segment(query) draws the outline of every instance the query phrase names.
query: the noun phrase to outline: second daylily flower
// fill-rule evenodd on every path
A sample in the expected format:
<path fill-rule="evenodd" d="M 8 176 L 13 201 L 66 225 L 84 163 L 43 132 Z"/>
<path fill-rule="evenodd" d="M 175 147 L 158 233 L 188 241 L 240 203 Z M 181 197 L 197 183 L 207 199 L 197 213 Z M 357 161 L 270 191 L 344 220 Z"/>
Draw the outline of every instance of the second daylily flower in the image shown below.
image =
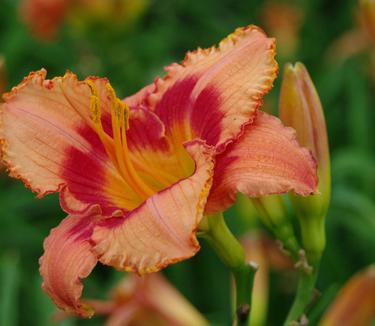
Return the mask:
<path fill-rule="evenodd" d="M 292 129 L 284 127 L 277 118 L 258 111 L 264 94 L 269 91 L 277 72 L 274 41 L 253 25 L 237 30 L 215 47 L 188 53 L 182 64 L 172 64 L 166 68 L 167 76 L 156 81 L 123 101 L 119 100 L 107 79 L 91 77 L 79 82 L 74 74 L 68 72 L 65 76 L 47 80 L 45 70 L 31 73 L 23 82 L 4 97 L 6 103 L 2 107 L 1 135 L 3 146 L 3 158 L 12 176 L 20 179 L 41 197 L 52 192 L 60 192 L 61 207 L 69 214 L 51 233 L 45 241 L 40 270 L 44 280 L 43 287 L 59 307 L 82 316 L 90 316 L 94 311 L 80 301 L 83 286 L 79 280 L 88 276 L 98 261 L 116 268 L 141 274 L 158 271 L 168 265 L 193 256 L 200 249 L 195 234 L 202 217 L 225 210 L 234 202 L 237 191 L 255 197 L 294 190 L 297 194 L 308 195 L 316 190 L 316 177 L 315 164 L 309 152 L 298 145 Z"/>

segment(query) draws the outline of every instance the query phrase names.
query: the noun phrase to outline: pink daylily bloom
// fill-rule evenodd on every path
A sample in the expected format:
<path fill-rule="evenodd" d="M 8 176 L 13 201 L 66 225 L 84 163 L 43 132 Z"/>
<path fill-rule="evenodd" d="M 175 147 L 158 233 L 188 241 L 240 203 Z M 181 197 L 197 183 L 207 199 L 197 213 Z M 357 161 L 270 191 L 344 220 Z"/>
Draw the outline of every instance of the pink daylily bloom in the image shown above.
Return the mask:
<path fill-rule="evenodd" d="M 43 288 L 60 308 L 84 316 L 90 316 L 94 311 L 80 300 L 83 287 L 80 280 L 89 274 L 98 261 L 121 270 L 143 274 L 160 270 L 170 264 L 192 257 L 200 249 L 195 233 L 204 214 L 211 214 L 225 210 L 234 202 L 236 193 L 241 192 L 249 196 L 284 193 L 292 190 L 301 195 L 309 195 L 315 191 L 317 182 L 315 162 L 308 151 L 298 146 L 293 129 L 284 127 L 277 118 L 259 111 L 263 95 L 269 91 L 277 73 L 274 40 L 269 38 L 257 27 L 250 26 L 236 30 L 216 47 L 188 53 L 182 64 L 172 64 L 166 68 L 167 75 L 122 101 L 118 99 L 107 78 L 90 77 L 80 82 L 70 71 L 65 76 L 47 80 L 45 70 L 32 73 L 18 86 L 4 96 L 5 103 L 2 107 L 1 135 L 3 147 L 3 159 L 13 177 L 19 178 L 40 197 L 53 192 L 60 192 L 61 207 L 70 215 L 51 231 L 44 244 L 45 252 L 40 262 L 40 270 L 44 280 Z"/>

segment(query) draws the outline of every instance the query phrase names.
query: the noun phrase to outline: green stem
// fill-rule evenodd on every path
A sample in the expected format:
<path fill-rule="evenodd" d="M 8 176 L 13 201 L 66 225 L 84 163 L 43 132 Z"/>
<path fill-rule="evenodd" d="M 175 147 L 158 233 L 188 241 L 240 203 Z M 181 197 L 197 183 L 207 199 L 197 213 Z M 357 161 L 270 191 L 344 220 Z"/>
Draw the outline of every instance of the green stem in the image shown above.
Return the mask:
<path fill-rule="evenodd" d="M 206 216 L 200 224 L 198 235 L 206 240 L 222 261 L 231 271 L 234 277 L 236 286 L 236 320 L 238 326 L 248 326 L 250 322 L 250 315 L 252 291 L 256 268 L 248 263 L 246 260 L 244 251 L 241 245 L 228 228 L 222 214 L 218 214 L 211 216 Z"/>
<path fill-rule="evenodd" d="M 286 319 L 284 326 L 289 326 L 293 325 L 298 322 L 304 313 L 307 306 L 312 302 L 313 292 L 318 274 L 319 267 L 316 263 L 314 267 L 313 265 L 313 270 L 309 273 L 304 270 L 300 270 L 300 276 L 296 295 L 294 301 Z"/>
<path fill-rule="evenodd" d="M 322 218 L 309 216 L 299 218 L 303 246 L 305 251 L 307 262 L 312 269 L 309 272 L 308 268 L 301 268 L 300 271 L 299 281 L 296 295 L 293 303 L 286 320 L 283 326 L 289 326 L 298 321 L 306 310 L 306 308 L 311 302 L 315 285 L 317 279 L 321 257 L 325 247 L 325 230 L 324 221 L 325 223 L 324 215 Z"/>

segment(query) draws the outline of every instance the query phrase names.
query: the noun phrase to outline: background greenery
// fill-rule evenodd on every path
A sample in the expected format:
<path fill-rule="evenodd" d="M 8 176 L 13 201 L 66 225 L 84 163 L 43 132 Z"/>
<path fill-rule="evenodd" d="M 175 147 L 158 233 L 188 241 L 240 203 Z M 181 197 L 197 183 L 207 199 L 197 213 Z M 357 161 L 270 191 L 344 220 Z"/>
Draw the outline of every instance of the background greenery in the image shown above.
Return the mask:
<path fill-rule="evenodd" d="M 304 16 L 299 36 L 299 46 L 293 55 L 278 58 L 281 69 L 285 60 L 300 60 L 308 67 L 319 93 L 326 113 L 332 159 L 333 191 L 332 202 L 327 220 L 327 248 L 322 261 L 318 284 L 323 296 L 312 311 L 310 324 L 314 325 L 334 297 L 340 287 L 353 273 L 375 261 L 375 127 L 375 103 L 374 80 L 371 74 L 371 52 L 367 51 L 341 62 L 327 59 L 327 51 L 337 38 L 355 25 L 354 12 L 357 5 L 356 0 L 330 1 L 317 0 L 296 2 Z M 61 75 L 68 69 L 83 77 L 87 75 L 108 76 L 120 95 L 129 95 L 162 73 L 162 67 L 170 62 L 181 60 L 187 50 L 213 45 L 239 26 L 254 23 L 263 27 L 262 12 L 264 1 L 222 0 L 193 1 L 189 0 L 153 0 L 137 22 L 121 26 L 99 23 L 94 23 L 84 27 L 64 25 L 54 41 L 42 41 L 32 36 L 19 18 L 17 8 L 18 2 L 13 0 L 0 0 L 0 52 L 6 59 L 8 82 L 9 87 L 13 86 L 31 71 L 44 67 L 50 76 Z M 47 325 L 55 308 L 40 288 L 41 281 L 38 270 L 38 259 L 42 253 L 42 243 L 51 228 L 57 225 L 65 214 L 60 210 L 56 194 L 39 201 L 20 182 L 9 179 L 3 171 L 0 177 L 0 325 Z M 215 325 L 230 325 L 230 311 L 228 273 L 209 248 L 202 242 L 202 249 L 194 259 L 167 268 L 166 275 L 197 308 Z M 293 296 L 294 282 L 273 272 L 272 277 L 268 325 L 281 325 Z M 121 275 L 111 268 L 98 266 L 86 282 L 85 296 L 102 298 Z M 257 222 L 247 220 L 234 208 L 226 214 L 228 223 L 237 234 L 245 233 L 247 227 L 260 227 Z M 266 106 L 276 113 L 280 79 L 267 97 Z M 95 318 L 91 320 L 66 320 L 64 325 L 102 325 L 103 319 Z"/>

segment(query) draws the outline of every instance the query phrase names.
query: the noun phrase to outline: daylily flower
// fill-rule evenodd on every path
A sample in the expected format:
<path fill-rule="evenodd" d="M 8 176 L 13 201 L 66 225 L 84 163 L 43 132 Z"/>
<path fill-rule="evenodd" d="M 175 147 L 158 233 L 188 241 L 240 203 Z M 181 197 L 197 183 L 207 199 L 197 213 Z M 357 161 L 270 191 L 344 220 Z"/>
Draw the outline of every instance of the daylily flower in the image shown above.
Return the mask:
<path fill-rule="evenodd" d="M 71 20 L 77 27 L 81 27 L 91 21 L 96 21 L 110 23 L 116 23 L 123 25 L 131 22 L 142 13 L 147 6 L 149 0 L 116 0 L 112 1 L 104 0 L 23 0 L 20 5 L 20 13 L 21 17 L 26 24 L 36 36 L 46 40 L 54 38 L 59 28 L 65 20 Z"/>
<path fill-rule="evenodd" d="M 168 265 L 194 256 L 200 248 L 195 233 L 203 216 L 223 211 L 233 203 L 237 192 L 255 196 L 293 191 L 301 195 L 308 195 L 315 191 L 317 182 L 315 164 L 309 152 L 298 145 L 293 130 L 282 125 L 279 119 L 259 111 L 263 95 L 269 91 L 276 76 L 275 42 L 254 25 L 238 29 L 215 47 L 188 53 L 182 64 L 172 64 L 166 68 L 167 75 L 122 101 L 118 99 L 108 80 L 91 76 L 80 82 L 71 71 L 64 76 L 47 80 L 45 70 L 32 73 L 4 97 L 6 103 L 2 105 L 1 135 L 3 146 L 3 158 L 12 177 L 19 178 L 40 197 L 59 191 L 61 206 L 69 215 L 45 240 L 40 270 L 44 280 L 43 288 L 60 308 L 85 316 L 93 315 L 92 309 L 80 301 L 83 286 L 79 280 L 88 276 L 98 261 L 122 270 L 143 274 L 160 270 Z"/>
<path fill-rule="evenodd" d="M 184 326 L 208 326 L 208 323 L 202 315 L 165 279 L 161 273 L 154 273 L 144 277 L 140 277 L 134 274 L 130 274 L 121 281 L 112 291 L 108 300 L 86 300 L 95 310 L 97 315 L 101 315 L 108 316 L 104 325 L 108 326 L 145 325 L 154 325 L 165 326 L 169 325 Z M 68 317 L 65 313 L 60 311 L 55 317 L 56 320 L 61 320 Z"/>

